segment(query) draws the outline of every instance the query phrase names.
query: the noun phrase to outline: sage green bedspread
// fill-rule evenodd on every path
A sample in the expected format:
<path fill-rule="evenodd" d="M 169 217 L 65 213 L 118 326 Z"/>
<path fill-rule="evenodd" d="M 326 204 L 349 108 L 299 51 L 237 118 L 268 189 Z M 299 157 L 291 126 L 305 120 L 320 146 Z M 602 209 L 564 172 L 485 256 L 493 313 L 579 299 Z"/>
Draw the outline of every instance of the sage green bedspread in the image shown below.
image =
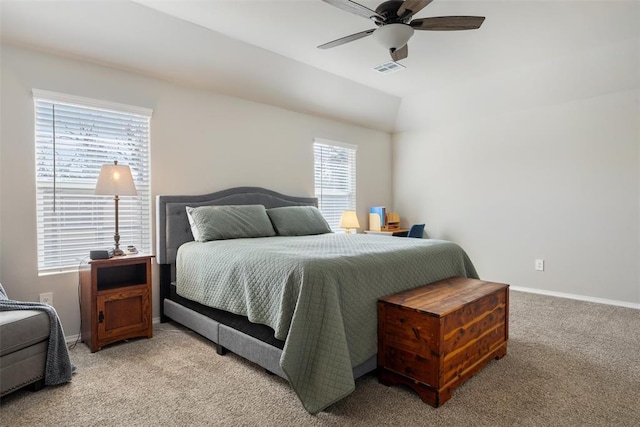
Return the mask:
<path fill-rule="evenodd" d="M 179 295 L 206 305 L 247 316 L 250 321 L 268 325 L 274 329 L 276 338 L 285 341 L 280 364 L 307 411 L 315 414 L 353 391 L 355 387 L 352 369 L 377 353 L 377 301 L 380 297 L 454 276 L 478 277 L 475 268 L 466 253 L 456 244 L 444 241 L 358 234 L 352 235 L 330 233 L 316 236 L 270 237 L 186 243 L 180 247 L 177 259 L 177 291 Z"/>

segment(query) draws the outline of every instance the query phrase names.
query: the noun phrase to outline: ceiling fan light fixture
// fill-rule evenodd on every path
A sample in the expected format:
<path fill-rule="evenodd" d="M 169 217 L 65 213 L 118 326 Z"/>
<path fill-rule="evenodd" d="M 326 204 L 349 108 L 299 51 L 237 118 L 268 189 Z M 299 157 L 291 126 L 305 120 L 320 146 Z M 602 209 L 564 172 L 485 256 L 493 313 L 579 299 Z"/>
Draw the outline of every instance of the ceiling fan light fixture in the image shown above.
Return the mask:
<path fill-rule="evenodd" d="M 336 47 L 371 35 L 381 45 L 387 50 L 394 62 L 406 59 L 408 55 L 408 42 L 415 30 L 426 31 L 448 31 L 471 30 L 479 28 L 486 18 L 479 16 L 441 16 L 413 19 L 414 15 L 430 4 L 434 0 L 385 0 L 374 11 L 351 0 L 322 0 L 322 1 L 343 10 L 374 21 L 378 28 L 373 28 L 322 44 L 317 48 L 324 49 Z"/>
<path fill-rule="evenodd" d="M 415 30 L 407 24 L 395 23 L 381 26 L 374 31 L 373 36 L 378 42 L 387 49 L 398 49 L 406 45 L 408 41 L 412 36 Z"/>

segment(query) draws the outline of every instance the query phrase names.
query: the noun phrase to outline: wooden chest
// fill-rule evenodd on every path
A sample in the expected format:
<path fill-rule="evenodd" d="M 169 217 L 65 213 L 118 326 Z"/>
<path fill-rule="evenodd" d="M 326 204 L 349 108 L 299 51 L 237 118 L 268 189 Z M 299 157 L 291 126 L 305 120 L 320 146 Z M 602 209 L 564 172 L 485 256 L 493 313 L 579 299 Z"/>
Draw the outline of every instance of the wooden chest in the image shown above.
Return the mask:
<path fill-rule="evenodd" d="M 499 359 L 506 354 L 508 334 L 508 285 L 455 277 L 382 298 L 378 303 L 378 365 L 380 382 L 385 385 L 404 384 L 414 389 L 425 403 L 438 407 L 450 398 L 455 388 L 476 373 L 492 359 Z"/>

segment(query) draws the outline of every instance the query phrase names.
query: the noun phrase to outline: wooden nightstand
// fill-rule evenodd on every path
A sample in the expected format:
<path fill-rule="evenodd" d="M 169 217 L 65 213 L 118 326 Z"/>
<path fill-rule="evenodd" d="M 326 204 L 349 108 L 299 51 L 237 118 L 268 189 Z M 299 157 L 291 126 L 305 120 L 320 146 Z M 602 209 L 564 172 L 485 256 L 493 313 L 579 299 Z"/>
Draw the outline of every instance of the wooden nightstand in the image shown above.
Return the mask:
<path fill-rule="evenodd" d="M 152 293 L 151 260 L 154 255 L 126 255 L 103 260 L 91 260 L 80 268 L 82 339 L 94 353 L 109 343 L 135 337 L 152 337 Z"/>

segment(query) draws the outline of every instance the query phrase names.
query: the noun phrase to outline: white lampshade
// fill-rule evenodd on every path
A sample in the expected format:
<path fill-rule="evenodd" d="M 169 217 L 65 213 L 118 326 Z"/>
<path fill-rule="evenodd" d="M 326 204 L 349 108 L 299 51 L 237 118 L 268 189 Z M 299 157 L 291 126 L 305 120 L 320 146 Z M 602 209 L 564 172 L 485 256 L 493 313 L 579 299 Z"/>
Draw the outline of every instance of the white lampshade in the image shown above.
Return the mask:
<path fill-rule="evenodd" d="M 124 251 L 119 248 L 120 237 L 119 230 L 119 196 L 137 196 L 137 191 L 129 167 L 118 165 L 116 160 L 113 165 L 109 164 L 104 164 L 101 169 L 97 182 L 95 190 L 95 195 L 110 195 L 114 196 L 115 212 L 114 254 L 114 255 L 119 256 L 125 255 Z"/>
<path fill-rule="evenodd" d="M 136 196 L 137 192 L 129 166 L 118 165 L 116 160 L 113 164 L 106 164 L 102 166 L 97 182 L 95 190 L 96 195 Z"/>
<path fill-rule="evenodd" d="M 339 226 L 342 228 L 346 228 L 347 230 L 352 229 L 356 229 L 360 228 L 357 216 L 355 211 L 344 211 L 342 214 Z"/>
<path fill-rule="evenodd" d="M 397 23 L 395 24 L 389 24 L 381 26 L 374 31 L 373 36 L 381 45 L 388 49 L 399 49 L 406 45 L 408 41 L 414 33 L 414 29 L 410 25 Z"/>

